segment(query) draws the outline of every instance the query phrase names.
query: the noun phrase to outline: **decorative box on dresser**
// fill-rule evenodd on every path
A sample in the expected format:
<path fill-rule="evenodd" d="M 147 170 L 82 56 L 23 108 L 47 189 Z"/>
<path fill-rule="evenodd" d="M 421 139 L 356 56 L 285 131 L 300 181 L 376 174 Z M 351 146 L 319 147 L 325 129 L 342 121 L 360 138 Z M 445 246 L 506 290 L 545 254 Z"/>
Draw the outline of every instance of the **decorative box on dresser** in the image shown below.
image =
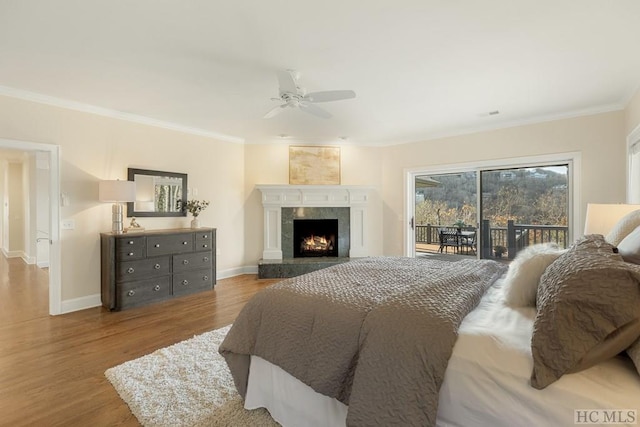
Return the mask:
<path fill-rule="evenodd" d="M 196 292 L 212 289 L 216 281 L 216 230 L 211 228 L 200 228 L 196 229 L 183 229 L 161 230 L 120 234 L 108 233 L 101 233 L 101 291 L 102 305 L 111 310 L 119 310 L 156 302 Z"/>

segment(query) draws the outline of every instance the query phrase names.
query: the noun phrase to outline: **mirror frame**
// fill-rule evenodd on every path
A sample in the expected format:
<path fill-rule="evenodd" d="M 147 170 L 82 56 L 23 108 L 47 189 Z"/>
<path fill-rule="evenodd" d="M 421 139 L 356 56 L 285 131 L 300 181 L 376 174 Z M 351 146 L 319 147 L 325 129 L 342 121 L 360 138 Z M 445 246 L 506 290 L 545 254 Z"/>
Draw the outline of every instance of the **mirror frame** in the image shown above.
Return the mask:
<path fill-rule="evenodd" d="M 184 208 L 187 198 L 187 174 L 183 173 L 179 173 L 144 169 L 128 168 L 128 181 L 135 181 L 135 175 L 141 175 L 165 177 L 182 178 L 182 192 L 184 199 L 183 210 L 178 212 L 160 212 L 138 211 L 134 211 L 134 202 L 127 202 L 127 217 L 186 217 L 188 212 Z"/>

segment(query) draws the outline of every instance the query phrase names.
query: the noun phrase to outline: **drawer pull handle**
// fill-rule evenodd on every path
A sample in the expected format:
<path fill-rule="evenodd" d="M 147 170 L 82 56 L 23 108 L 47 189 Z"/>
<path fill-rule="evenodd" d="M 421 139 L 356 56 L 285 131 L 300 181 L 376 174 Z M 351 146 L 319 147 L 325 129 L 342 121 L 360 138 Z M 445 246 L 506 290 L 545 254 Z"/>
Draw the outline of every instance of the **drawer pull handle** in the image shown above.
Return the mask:
<path fill-rule="evenodd" d="M 203 277 L 203 281 L 208 281 L 209 277 L 206 275 L 204 276 Z"/>
<path fill-rule="evenodd" d="M 209 246 L 207 244 L 203 244 L 203 248 L 207 248 Z"/>
<path fill-rule="evenodd" d="M 182 285 L 186 285 L 184 286 L 188 285 L 188 279 L 187 281 L 186 279 L 182 281 Z"/>
<path fill-rule="evenodd" d="M 204 262 L 208 262 L 209 261 L 209 257 L 204 257 L 203 260 Z"/>
<path fill-rule="evenodd" d="M 157 263 L 154 265 L 154 269 L 159 270 L 161 267 L 161 265 Z"/>
<path fill-rule="evenodd" d="M 185 259 L 184 261 L 183 259 L 183 264 L 185 265 L 189 264 L 189 260 Z"/>
<path fill-rule="evenodd" d="M 134 271 L 135 271 L 133 267 L 129 267 L 127 270 L 127 273 L 132 274 L 130 273 L 134 273 Z"/>
<path fill-rule="evenodd" d="M 134 256 L 134 253 L 133 252 L 129 252 L 128 255 L 129 256 Z"/>
<path fill-rule="evenodd" d="M 187 241 L 183 241 L 183 245 L 187 245 L 189 243 Z"/>
<path fill-rule="evenodd" d="M 207 239 L 208 237 L 209 236 L 205 234 L 204 236 L 203 234 L 203 238 Z"/>
<path fill-rule="evenodd" d="M 155 244 L 154 246 L 155 248 L 159 248 L 160 246 L 160 244 Z"/>
<path fill-rule="evenodd" d="M 128 291 L 127 295 L 131 297 L 135 295 L 135 291 L 133 290 L 129 290 L 131 291 Z"/>
<path fill-rule="evenodd" d="M 152 289 L 155 291 L 159 291 L 161 287 L 159 286 L 161 285 L 157 285 Z"/>
<path fill-rule="evenodd" d="M 134 243 L 134 241 L 128 241 L 129 246 L 130 245 L 133 245 Z"/>

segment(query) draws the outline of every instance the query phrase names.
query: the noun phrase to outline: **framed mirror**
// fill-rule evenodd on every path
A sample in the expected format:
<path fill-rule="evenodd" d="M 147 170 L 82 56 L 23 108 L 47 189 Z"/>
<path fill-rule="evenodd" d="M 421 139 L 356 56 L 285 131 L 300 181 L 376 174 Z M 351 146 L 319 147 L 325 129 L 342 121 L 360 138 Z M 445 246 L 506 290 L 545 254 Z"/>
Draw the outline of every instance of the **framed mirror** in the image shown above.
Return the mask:
<path fill-rule="evenodd" d="M 128 180 L 136 182 L 136 202 L 127 202 L 127 217 L 161 217 L 186 216 L 187 212 L 182 208 L 187 199 L 187 174 L 143 169 L 128 168 Z M 183 202 L 181 205 L 179 201 Z"/>

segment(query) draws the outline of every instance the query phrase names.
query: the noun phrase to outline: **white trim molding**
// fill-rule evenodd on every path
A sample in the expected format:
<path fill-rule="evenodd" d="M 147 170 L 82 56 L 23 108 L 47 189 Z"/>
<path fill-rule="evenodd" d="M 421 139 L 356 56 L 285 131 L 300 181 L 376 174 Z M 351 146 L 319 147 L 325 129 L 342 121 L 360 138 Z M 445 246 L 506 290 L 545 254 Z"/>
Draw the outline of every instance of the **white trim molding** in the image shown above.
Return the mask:
<path fill-rule="evenodd" d="M 369 199 L 372 188 L 363 186 L 321 185 L 305 185 L 301 186 L 287 185 L 259 185 L 255 187 L 262 192 L 262 202 L 264 210 L 264 241 L 263 260 L 278 260 L 283 258 L 281 243 L 282 239 L 281 231 L 281 208 L 286 207 L 350 207 L 350 244 L 349 257 L 365 257 L 369 255 L 366 245 L 366 235 L 364 230 L 368 229 L 369 216 L 367 212 Z"/>
<path fill-rule="evenodd" d="M 59 314 L 63 314 L 82 310 L 90 308 L 98 307 L 102 305 L 101 300 L 101 294 L 94 294 L 92 295 L 66 300 L 61 301 L 61 309 Z"/>
<path fill-rule="evenodd" d="M 105 117 L 113 118 L 150 126 L 201 136 L 207 137 L 227 142 L 243 144 L 245 139 L 238 137 L 224 134 L 207 130 L 156 119 L 134 114 L 60 98 L 42 94 L 4 86 L 0 86 L 0 95 L 21 99 L 34 102 L 97 115 Z"/>

